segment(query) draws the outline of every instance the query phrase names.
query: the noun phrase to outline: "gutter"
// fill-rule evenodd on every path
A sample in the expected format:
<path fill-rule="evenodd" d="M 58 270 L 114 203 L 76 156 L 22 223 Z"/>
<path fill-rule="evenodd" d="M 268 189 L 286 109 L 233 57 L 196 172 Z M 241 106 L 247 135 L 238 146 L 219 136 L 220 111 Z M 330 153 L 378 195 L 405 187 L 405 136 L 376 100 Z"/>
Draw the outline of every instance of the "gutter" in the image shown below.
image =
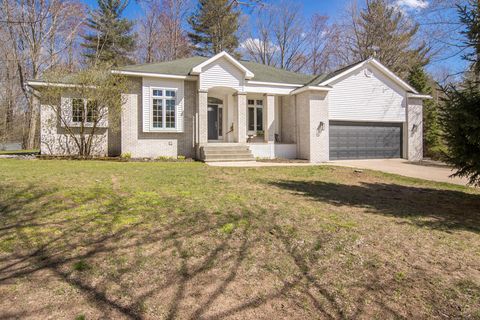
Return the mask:
<path fill-rule="evenodd" d="M 318 91 L 327 92 L 332 90 L 333 88 L 329 86 L 303 86 L 303 87 L 296 89 L 290 92 L 290 95 L 294 95 L 307 91 Z"/>
<path fill-rule="evenodd" d="M 159 78 L 172 79 L 191 80 L 195 80 L 198 78 L 197 77 L 189 75 L 185 76 L 178 75 L 162 74 L 156 73 L 142 72 L 115 70 L 110 71 L 114 74 L 117 74 L 130 76 L 149 77 Z"/>
<path fill-rule="evenodd" d="M 433 99 L 433 97 L 429 95 L 419 94 L 411 93 L 407 93 L 407 98 L 416 98 L 426 100 Z"/>

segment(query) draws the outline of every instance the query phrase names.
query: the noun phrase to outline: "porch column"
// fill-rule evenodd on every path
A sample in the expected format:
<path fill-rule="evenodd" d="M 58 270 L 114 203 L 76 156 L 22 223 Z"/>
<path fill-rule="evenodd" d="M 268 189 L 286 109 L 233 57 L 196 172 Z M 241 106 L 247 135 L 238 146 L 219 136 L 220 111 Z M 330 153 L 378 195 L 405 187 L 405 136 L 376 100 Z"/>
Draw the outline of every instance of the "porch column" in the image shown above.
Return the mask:
<path fill-rule="evenodd" d="M 275 96 L 270 94 L 265 94 L 264 119 L 264 136 L 265 142 L 270 143 L 275 143 Z"/>
<path fill-rule="evenodd" d="M 234 109 L 234 123 L 235 141 L 239 143 L 246 143 L 247 132 L 246 131 L 246 123 L 247 119 L 246 112 L 247 112 L 246 107 L 246 93 L 239 92 L 235 94 L 236 98 L 236 105 Z"/>
<path fill-rule="evenodd" d="M 204 146 L 208 141 L 208 129 L 207 116 L 208 94 L 208 90 L 198 90 L 198 97 L 199 98 L 198 105 L 198 125 L 197 123 L 198 129 L 198 142 L 199 146 Z"/>
<path fill-rule="evenodd" d="M 408 98 L 407 113 L 407 133 L 406 131 L 407 139 L 407 159 L 410 161 L 418 161 L 422 160 L 423 156 L 423 101 L 420 99 Z"/>

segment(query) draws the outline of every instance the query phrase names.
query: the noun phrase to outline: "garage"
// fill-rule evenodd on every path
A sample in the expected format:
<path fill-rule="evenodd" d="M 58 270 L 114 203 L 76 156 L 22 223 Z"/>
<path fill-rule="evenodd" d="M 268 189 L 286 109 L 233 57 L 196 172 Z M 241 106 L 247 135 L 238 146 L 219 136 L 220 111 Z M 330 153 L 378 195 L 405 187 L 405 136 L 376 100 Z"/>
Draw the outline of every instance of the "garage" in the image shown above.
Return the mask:
<path fill-rule="evenodd" d="M 394 158 L 400 158 L 402 154 L 402 123 L 368 123 L 352 122 L 330 121 L 329 140 L 329 152 L 330 160 L 353 159 L 371 159 Z"/>

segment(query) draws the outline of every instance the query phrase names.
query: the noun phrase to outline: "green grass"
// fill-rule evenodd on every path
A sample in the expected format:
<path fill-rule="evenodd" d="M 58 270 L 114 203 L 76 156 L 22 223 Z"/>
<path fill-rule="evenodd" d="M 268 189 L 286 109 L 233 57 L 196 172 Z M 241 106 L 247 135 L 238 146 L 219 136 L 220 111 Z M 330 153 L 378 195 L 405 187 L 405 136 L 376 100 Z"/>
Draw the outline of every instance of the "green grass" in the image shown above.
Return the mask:
<path fill-rule="evenodd" d="M 200 163 L 139 163 L 96 161 L 67 161 L 63 160 L 25 161 L 2 159 L 0 165 L 0 313 L 6 318 L 74 318 L 80 315 L 86 318 L 238 318 L 247 319 L 270 318 L 476 318 L 480 313 L 480 193 L 477 189 L 442 183 L 437 183 L 366 170 L 359 175 L 351 169 L 325 166 L 257 168 L 229 168 L 209 167 Z"/>

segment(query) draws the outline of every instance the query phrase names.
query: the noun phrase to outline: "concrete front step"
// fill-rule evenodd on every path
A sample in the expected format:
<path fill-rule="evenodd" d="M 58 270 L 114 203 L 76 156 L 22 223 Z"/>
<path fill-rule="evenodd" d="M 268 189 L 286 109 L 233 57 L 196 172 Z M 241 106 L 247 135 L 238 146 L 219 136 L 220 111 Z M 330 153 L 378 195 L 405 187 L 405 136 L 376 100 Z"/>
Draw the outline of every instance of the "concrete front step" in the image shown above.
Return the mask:
<path fill-rule="evenodd" d="M 203 161 L 208 162 L 234 161 L 256 161 L 252 154 L 248 146 L 242 145 L 209 145 L 202 148 L 201 153 Z"/>
<path fill-rule="evenodd" d="M 202 160 L 205 162 L 255 162 L 255 159 L 253 158 L 249 159 L 208 159 Z"/>
<path fill-rule="evenodd" d="M 229 154 L 221 154 L 217 155 L 208 155 L 204 157 L 205 162 L 206 161 L 220 159 L 225 159 L 242 160 L 246 160 L 253 159 L 254 161 L 254 158 L 252 154 L 245 154 L 241 155 Z"/>
<path fill-rule="evenodd" d="M 226 150 L 221 149 L 217 150 L 205 150 L 202 152 L 206 155 L 210 155 L 225 154 L 236 154 L 240 155 L 245 154 L 251 154 L 250 150 Z"/>

